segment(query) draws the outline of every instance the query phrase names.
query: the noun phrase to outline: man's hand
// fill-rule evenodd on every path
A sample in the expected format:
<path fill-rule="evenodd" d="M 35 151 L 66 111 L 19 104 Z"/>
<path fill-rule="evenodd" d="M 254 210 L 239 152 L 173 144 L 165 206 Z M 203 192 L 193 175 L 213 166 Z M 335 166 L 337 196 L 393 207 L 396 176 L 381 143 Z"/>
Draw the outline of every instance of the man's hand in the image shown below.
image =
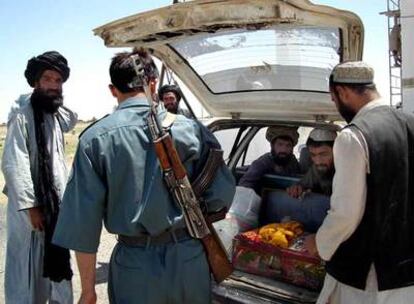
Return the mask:
<path fill-rule="evenodd" d="M 97 296 L 95 290 L 88 292 L 82 292 L 80 298 L 78 302 L 78 304 L 96 304 L 97 302 Z"/>
<path fill-rule="evenodd" d="M 304 242 L 305 250 L 309 252 L 311 255 L 315 256 L 319 256 L 317 249 L 316 244 L 315 234 L 311 234 L 311 235 L 306 236 Z"/>
<path fill-rule="evenodd" d="M 286 189 L 288 195 L 294 198 L 298 198 L 302 195 L 303 191 L 303 189 L 301 185 L 297 184 Z"/>
<path fill-rule="evenodd" d="M 97 296 L 95 291 L 96 269 L 95 270 L 96 262 L 96 253 L 87 253 L 76 251 L 75 253 L 79 270 L 81 282 L 81 296 L 79 300 L 78 304 L 95 304 L 97 301 Z"/>
<path fill-rule="evenodd" d="M 30 221 L 34 230 L 44 231 L 44 216 L 41 207 L 35 207 L 33 208 L 28 209 Z"/>

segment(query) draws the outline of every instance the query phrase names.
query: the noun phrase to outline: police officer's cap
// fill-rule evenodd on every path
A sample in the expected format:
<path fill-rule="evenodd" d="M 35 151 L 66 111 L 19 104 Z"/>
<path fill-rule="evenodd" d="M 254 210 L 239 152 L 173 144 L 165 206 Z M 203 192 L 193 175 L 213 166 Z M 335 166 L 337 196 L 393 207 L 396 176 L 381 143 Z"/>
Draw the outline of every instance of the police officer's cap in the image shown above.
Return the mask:
<path fill-rule="evenodd" d="M 362 85 L 374 84 L 373 80 L 374 78 L 374 72 L 373 68 L 364 62 L 360 61 L 351 61 L 347 62 L 341 63 L 335 66 L 331 74 L 331 83 L 336 84 Z"/>
<path fill-rule="evenodd" d="M 297 127 L 278 126 L 276 127 L 269 127 L 267 130 L 266 134 L 266 138 L 271 144 L 275 140 L 280 137 L 289 137 L 292 141 L 293 145 L 296 145 L 298 141 L 299 135 L 297 131 Z"/>

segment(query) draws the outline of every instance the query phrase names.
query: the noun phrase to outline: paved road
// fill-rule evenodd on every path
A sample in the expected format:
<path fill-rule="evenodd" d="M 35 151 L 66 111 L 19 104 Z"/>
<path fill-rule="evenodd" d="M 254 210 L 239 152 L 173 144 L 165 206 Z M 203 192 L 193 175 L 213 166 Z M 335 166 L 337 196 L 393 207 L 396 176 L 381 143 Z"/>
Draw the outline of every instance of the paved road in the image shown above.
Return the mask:
<path fill-rule="evenodd" d="M 106 290 L 107 286 L 107 278 L 108 264 L 113 247 L 116 242 L 115 237 L 104 231 L 101 237 L 101 244 L 99 249 L 97 265 L 97 275 L 96 290 L 98 294 L 98 303 L 109 303 Z M 4 256 L 5 250 L 6 228 L 6 203 L 0 203 L 0 278 L 0 303 L 4 303 Z M 74 276 L 73 283 L 75 299 L 78 299 L 80 292 L 80 287 L 79 274 L 75 262 L 75 258 L 72 253 L 72 268 L 74 271 Z"/>

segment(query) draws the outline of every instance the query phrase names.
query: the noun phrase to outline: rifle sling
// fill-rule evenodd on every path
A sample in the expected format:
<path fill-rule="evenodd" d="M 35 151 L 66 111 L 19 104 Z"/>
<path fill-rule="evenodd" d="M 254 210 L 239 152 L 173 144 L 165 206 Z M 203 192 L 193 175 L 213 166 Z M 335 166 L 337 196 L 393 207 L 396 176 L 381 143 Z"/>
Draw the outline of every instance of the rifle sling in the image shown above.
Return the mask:
<path fill-rule="evenodd" d="M 219 149 L 210 149 L 208 157 L 204 166 L 202 170 L 195 180 L 192 183 L 192 187 L 195 194 L 199 199 L 204 192 L 210 185 L 216 175 L 218 168 L 222 165 L 223 161 L 223 151 Z"/>
<path fill-rule="evenodd" d="M 210 185 L 214 178 L 218 169 L 223 162 L 223 151 L 219 149 L 215 149 L 211 148 L 205 164 L 204 167 L 200 173 L 192 183 L 193 191 L 197 198 L 200 198 L 204 192 Z M 173 114 L 174 113 L 167 112 L 164 118 L 161 123 L 163 128 L 166 130 L 170 129 L 175 121 L 177 115 Z"/>

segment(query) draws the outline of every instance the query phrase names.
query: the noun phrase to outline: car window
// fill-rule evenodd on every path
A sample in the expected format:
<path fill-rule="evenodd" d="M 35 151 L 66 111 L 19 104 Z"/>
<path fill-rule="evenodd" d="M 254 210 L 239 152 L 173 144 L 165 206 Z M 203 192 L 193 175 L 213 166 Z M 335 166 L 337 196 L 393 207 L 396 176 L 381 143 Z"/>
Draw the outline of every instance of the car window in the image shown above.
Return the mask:
<path fill-rule="evenodd" d="M 263 128 L 259 130 L 251 141 L 247 149 L 247 154 L 246 152 L 245 160 L 242 156 L 237 164 L 237 167 L 249 165 L 255 160 L 261 156 L 262 155 L 270 151 L 270 146 L 268 141 L 266 140 L 265 135 L 267 128 Z"/>
<path fill-rule="evenodd" d="M 213 93 L 223 93 L 240 91 L 271 90 L 295 90 L 328 92 L 327 80 L 332 69 L 340 60 L 340 36 L 339 29 L 326 27 L 278 25 L 266 29 L 252 30 L 241 29 L 222 31 L 216 34 L 200 35 L 170 44 L 191 66 Z"/>
<path fill-rule="evenodd" d="M 251 163 L 262 155 L 270 151 L 270 145 L 265 136 L 268 127 L 264 127 L 259 130 L 252 139 L 249 144 L 245 153 L 243 153 L 237 163 L 236 167 L 241 167 L 250 165 Z M 214 134 L 218 140 L 221 145 L 224 152 L 224 158 L 227 164 L 228 162 L 230 153 L 233 147 L 239 131 L 239 128 L 234 128 L 230 129 L 220 130 L 214 132 Z M 299 134 L 299 138 L 298 143 L 294 148 L 294 153 L 299 161 L 301 151 L 306 144 L 306 141 L 310 132 L 314 128 L 310 127 L 299 127 L 298 130 Z M 244 132 L 242 137 L 248 132 Z"/>
<path fill-rule="evenodd" d="M 294 153 L 299 160 L 300 153 L 302 149 L 306 146 L 306 142 L 308 138 L 309 134 L 313 129 L 312 127 L 299 127 L 298 130 L 299 136 L 298 143 L 294 148 Z"/>
<path fill-rule="evenodd" d="M 224 153 L 223 157 L 226 163 L 227 163 L 229 159 L 229 155 L 233 146 L 239 130 L 239 128 L 234 128 L 230 129 L 220 130 L 214 132 L 214 134 L 218 140 Z"/>
<path fill-rule="evenodd" d="M 265 135 L 268 128 L 262 128 L 255 136 L 251 141 L 248 147 L 245 160 L 243 163 L 243 159 L 240 159 L 237 166 L 244 166 L 249 165 L 256 159 L 262 155 L 270 151 L 270 143 L 266 140 Z M 309 134 L 312 129 L 311 127 L 298 127 L 299 138 L 298 143 L 294 148 L 294 153 L 298 160 L 299 160 L 301 150 L 306 146 L 306 142 Z"/>

